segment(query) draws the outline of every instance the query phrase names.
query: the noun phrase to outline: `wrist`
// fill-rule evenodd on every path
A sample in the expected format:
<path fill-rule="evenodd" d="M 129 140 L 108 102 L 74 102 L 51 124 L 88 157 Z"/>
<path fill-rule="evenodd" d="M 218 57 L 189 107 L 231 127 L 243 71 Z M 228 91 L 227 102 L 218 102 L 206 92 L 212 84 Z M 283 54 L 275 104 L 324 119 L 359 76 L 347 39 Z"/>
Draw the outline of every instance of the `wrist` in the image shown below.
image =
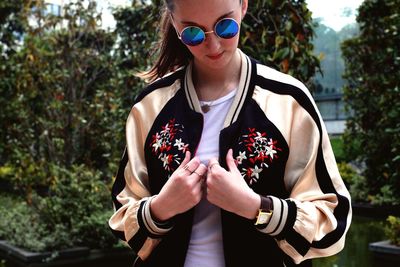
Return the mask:
<path fill-rule="evenodd" d="M 251 193 L 249 196 L 249 201 L 247 206 L 245 210 L 246 213 L 243 215 L 248 219 L 253 220 L 257 216 L 261 203 L 261 199 L 259 195 L 253 191 L 251 191 Z"/>
<path fill-rule="evenodd" d="M 151 215 L 154 220 L 159 222 L 163 222 L 169 220 L 172 216 L 168 214 L 168 210 L 162 207 L 164 206 L 160 204 L 163 202 L 161 201 L 159 195 L 155 195 L 155 196 L 151 198 L 149 205 Z"/>

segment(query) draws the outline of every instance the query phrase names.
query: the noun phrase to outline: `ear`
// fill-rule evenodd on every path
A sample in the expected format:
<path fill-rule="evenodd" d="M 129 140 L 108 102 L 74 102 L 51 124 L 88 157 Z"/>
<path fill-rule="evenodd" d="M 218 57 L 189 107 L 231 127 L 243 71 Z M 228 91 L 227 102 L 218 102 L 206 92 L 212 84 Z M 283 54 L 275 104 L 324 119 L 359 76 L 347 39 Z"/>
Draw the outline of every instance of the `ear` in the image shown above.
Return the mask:
<path fill-rule="evenodd" d="M 242 5 L 241 9 L 242 13 L 242 19 L 243 19 L 247 12 L 248 4 L 248 0 L 242 0 Z"/>

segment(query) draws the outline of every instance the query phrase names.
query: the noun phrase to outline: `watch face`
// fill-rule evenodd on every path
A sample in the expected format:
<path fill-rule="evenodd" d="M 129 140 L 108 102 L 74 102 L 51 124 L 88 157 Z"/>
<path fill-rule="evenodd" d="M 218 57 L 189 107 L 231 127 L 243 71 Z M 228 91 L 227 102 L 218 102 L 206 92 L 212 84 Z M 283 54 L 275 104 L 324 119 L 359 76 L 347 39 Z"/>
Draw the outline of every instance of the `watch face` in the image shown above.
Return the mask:
<path fill-rule="evenodd" d="M 269 220 L 271 217 L 271 213 L 264 212 L 260 212 L 260 223 L 263 224 L 269 222 Z"/>
<path fill-rule="evenodd" d="M 272 212 L 267 212 L 260 210 L 259 214 L 258 215 L 256 225 L 261 224 L 267 224 L 269 221 L 272 215 Z"/>

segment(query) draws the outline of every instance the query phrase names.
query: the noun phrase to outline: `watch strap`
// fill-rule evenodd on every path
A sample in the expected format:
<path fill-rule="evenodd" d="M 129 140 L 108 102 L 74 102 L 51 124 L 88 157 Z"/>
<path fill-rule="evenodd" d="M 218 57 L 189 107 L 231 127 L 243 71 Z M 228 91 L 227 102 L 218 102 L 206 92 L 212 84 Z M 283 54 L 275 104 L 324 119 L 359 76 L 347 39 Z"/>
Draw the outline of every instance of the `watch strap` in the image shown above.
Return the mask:
<path fill-rule="evenodd" d="M 265 197 L 260 195 L 261 199 L 260 209 L 267 212 L 271 212 L 273 209 L 273 202 L 271 198 L 269 197 Z"/>

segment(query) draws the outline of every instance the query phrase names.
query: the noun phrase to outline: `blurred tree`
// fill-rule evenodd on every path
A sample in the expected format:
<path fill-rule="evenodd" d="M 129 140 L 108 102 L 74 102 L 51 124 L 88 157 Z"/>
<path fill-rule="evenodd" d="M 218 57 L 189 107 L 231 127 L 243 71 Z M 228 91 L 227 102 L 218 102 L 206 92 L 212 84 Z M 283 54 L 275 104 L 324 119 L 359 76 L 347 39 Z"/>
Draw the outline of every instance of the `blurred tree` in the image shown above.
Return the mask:
<path fill-rule="evenodd" d="M 357 19 L 360 27 L 360 34 L 356 37 L 346 41 L 342 47 L 346 65 L 345 77 L 348 83 L 344 91 L 348 108 L 352 109 L 353 113 L 348 122 L 344 141 L 346 153 L 349 158 L 358 159 L 366 163 L 365 175 L 367 179 L 367 190 L 371 197 L 372 202 L 382 204 L 400 204 L 400 87 L 400 0 L 365 0 L 360 7 Z"/>
<path fill-rule="evenodd" d="M 2 68 L 7 65 L 10 84 L 1 83 L 0 90 L 4 92 L 12 92 L 12 99 L 4 99 L 4 110 L 8 113 L 2 117 L 11 118 L 8 122 L 2 121 L 2 126 L 6 125 L 1 131 L 3 140 L 1 160 L 13 168 L 13 178 L 22 189 L 30 191 L 31 185 L 48 183 L 49 175 L 49 163 L 68 168 L 74 164 L 84 164 L 89 168 L 93 168 L 106 173 L 106 177 L 111 177 L 109 164 L 118 158 L 123 147 L 114 148 L 119 142 L 115 142 L 117 134 L 120 130 L 115 122 L 120 120 L 118 113 L 121 104 L 113 83 L 115 72 L 112 50 L 114 45 L 114 34 L 101 29 L 101 14 L 97 12 L 95 1 L 80 0 L 65 5 L 60 17 L 45 12 L 45 2 L 36 0 L 36 9 L 26 8 L 30 22 L 26 28 L 23 41 L 17 52 L 8 59 L 7 63 L 3 62 Z"/>
<path fill-rule="evenodd" d="M 320 68 L 319 58 L 314 55 L 312 40 L 314 36 L 314 29 L 315 25 L 312 20 L 312 13 L 308 10 L 307 5 L 305 0 L 258 0 L 256 1 L 249 1 L 249 9 L 242 23 L 240 44 L 243 51 L 250 56 L 259 60 L 265 64 L 291 75 L 305 83 L 312 90 L 311 79 Z"/>
<path fill-rule="evenodd" d="M 25 8 L 30 8 L 33 6 L 32 1 L 24 0 L 18 0 L 12 1 L 0 0 L 0 56 L 4 59 L 9 55 L 15 52 L 18 40 L 22 39 L 22 34 L 24 33 L 27 22 L 26 12 Z"/>
<path fill-rule="evenodd" d="M 116 8 L 113 13 L 116 23 L 117 44 L 115 52 L 115 59 L 117 63 L 117 70 L 118 76 L 116 82 L 122 97 L 125 109 L 129 109 L 133 102 L 133 100 L 139 90 L 145 86 L 144 81 L 137 77 L 136 74 L 149 68 L 153 62 L 158 51 L 156 49 L 158 38 L 158 23 L 160 19 L 160 10 L 159 8 L 162 4 L 163 0 L 154 0 L 150 2 L 145 0 L 133 0 L 131 7 Z M 124 115 L 127 116 L 127 111 Z"/>
<path fill-rule="evenodd" d="M 14 89 L 16 68 L 19 67 L 14 64 L 10 58 L 17 52 L 19 40 L 22 40 L 27 24 L 27 19 L 26 10 L 32 7 L 31 1 L 25 0 L 8 1 L 0 0 L 0 96 L 0 105 L 1 109 L 0 116 L 0 129 L 8 129 L 10 124 L 14 123 L 19 106 L 15 104 L 11 104 L 18 97 Z M 1 130 L 0 133 L 0 165 L 6 161 L 5 155 L 10 153 L 7 144 L 9 138 L 7 131 Z"/>

